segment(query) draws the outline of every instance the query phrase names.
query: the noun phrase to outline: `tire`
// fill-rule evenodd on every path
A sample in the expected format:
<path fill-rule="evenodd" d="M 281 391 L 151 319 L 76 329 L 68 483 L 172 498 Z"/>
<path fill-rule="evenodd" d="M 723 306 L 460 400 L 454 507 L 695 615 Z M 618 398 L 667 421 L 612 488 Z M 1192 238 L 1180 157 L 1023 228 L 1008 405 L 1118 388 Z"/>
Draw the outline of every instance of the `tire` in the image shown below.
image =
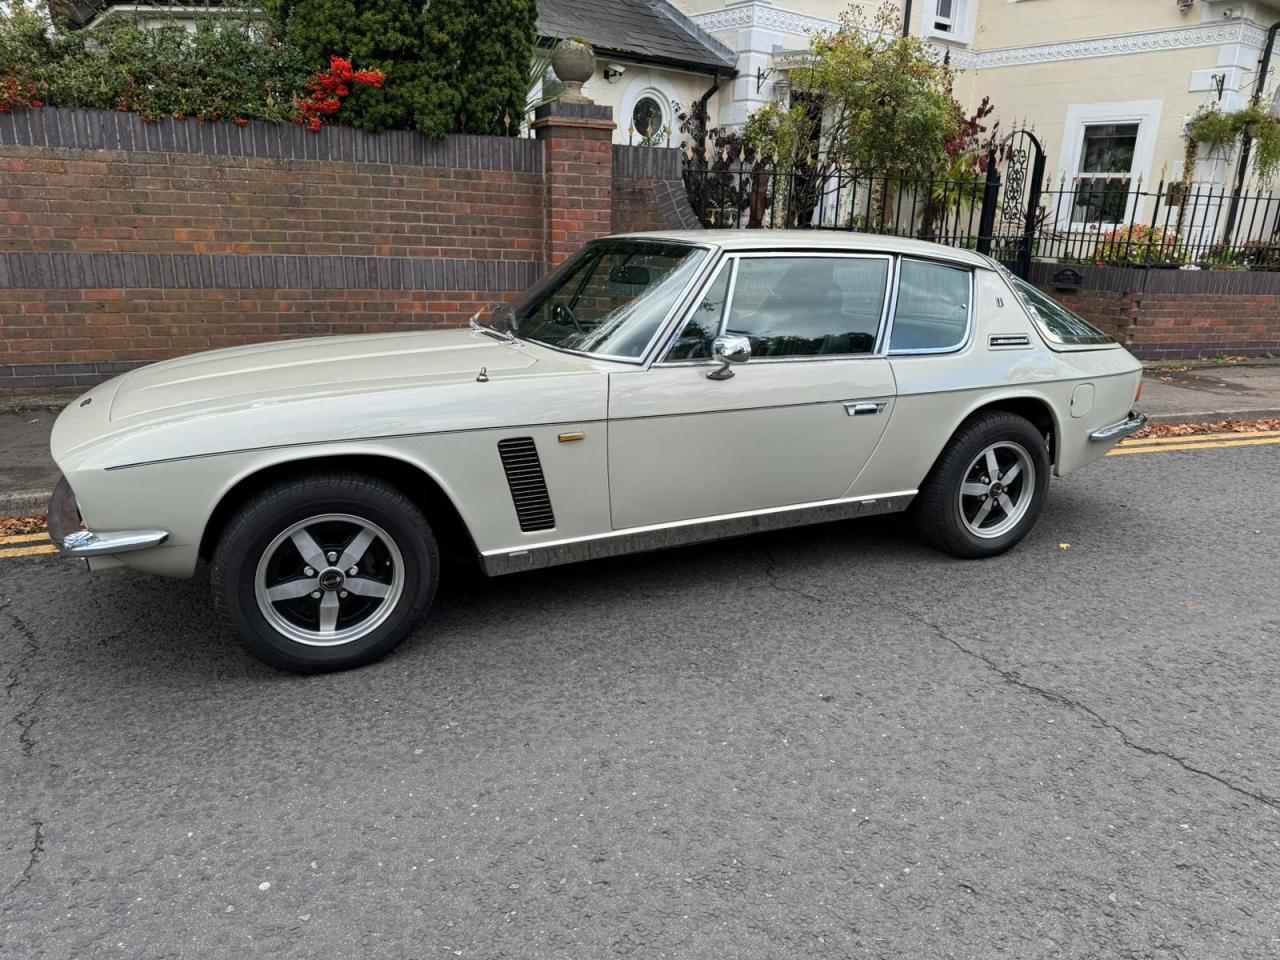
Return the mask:
<path fill-rule="evenodd" d="M 929 473 L 913 505 L 916 527 L 922 538 L 939 549 L 961 558 L 986 558 L 1004 553 L 1021 541 L 1033 527 L 1041 511 L 1047 491 L 1051 466 L 1045 436 L 1026 419 L 1011 413 L 993 411 L 975 415 L 960 426 Z M 992 478 L 990 457 L 994 455 L 998 476 Z"/>
<path fill-rule="evenodd" d="M 420 510 L 398 489 L 376 478 L 354 473 L 337 472 L 306 475 L 266 489 L 247 501 L 224 529 L 213 554 L 211 579 L 215 606 L 220 622 L 253 656 L 278 669 L 301 674 L 345 670 L 373 662 L 400 645 L 422 619 L 432 603 L 439 580 L 439 552 L 433 532 Z"/>

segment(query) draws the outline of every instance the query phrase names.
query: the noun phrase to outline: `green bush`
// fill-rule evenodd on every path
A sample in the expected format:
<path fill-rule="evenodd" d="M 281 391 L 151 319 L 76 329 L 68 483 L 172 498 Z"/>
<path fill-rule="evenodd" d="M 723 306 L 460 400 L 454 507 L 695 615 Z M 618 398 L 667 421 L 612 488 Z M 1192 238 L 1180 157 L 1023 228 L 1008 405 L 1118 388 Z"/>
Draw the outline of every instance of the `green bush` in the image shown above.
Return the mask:
<path fill-rule="evenodd" d="M 147 119 L 193 116 L 206 121 L 223 118 L 285 122 L 294 116 L 294 98 L 312 70 L 294 51 L 271 39 L 261 21 L 233 16 L 201 19 L 193 32 L 176 24 L 147 29 L 128 19 L 113 19 L 94 31 L 89 44 L 81 34 L 72 34 L 59 42 L 59 55 L 43 74 L 43 85 L 49 104 L 135 112 Z"/>
<path fill-rule="evenodd" d="M 536 9 L 532 0 L 432 0 L 427 4 L 405 0 L 269 0 L 268 8 L 281 26 L 284 39 L 310 62 L 324 62 L 331 54 L 349 59 L 363 68 L 382 70 L 387 75 L 383 88 L 355 90 L 343 110 L 344 121 L 364 129 L 412 128 L 434 138 L 452 132 L 517 134 L 529 85 L 528 66 L 533 57 Z"/>
<path fill-rule="evenodd" d="M 384 74 L 379 83 L 359 81 L 346 86 L 323 114 L 324 119 L 370 130 L 415 129 L 433 138 L 456 132 L 518 134 L 530 82 L 536 10 L 531 0 L 268 0 L 265 14 L 254 0 L 230 0 L 197 15 L 194 31 L 177 21 L 154 27 L 119 12 L 91 30 L 53 31 L 46 17 L 21 5 L 0 5 L 0 112 L 50 105 L 135 112 L 152 121 L 164 117 L 307 122 L 314 130 L 318 115 L 304 108 L 335 56 L 351 63 L 359 76 Z"/>

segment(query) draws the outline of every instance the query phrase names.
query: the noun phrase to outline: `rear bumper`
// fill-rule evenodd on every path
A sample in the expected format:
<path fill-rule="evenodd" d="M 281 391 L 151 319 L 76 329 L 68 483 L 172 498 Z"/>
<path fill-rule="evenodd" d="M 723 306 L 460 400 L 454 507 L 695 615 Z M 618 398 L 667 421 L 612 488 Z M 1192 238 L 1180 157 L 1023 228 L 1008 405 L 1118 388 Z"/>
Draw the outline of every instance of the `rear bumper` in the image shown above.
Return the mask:
<path fill-rule="evenodd" d="M 1089 439 L 1096 441 L 1118 441 L 1130 436 L 1140 430 L 1148 423 L 1147 415 L 1131 411 L 1128 418 L 1095 430 L 1089 434 Z"/>
<path fill-rule="evenodd" d="M 79 557 L 100 557 L 147 549 L 163 544 L 169 535 L 165 530 L 137 530 L 102 533 L 84 529 L 74 495 L 67 479 L 62 477 L 56 487 L 49 505 L 47 526 L 49 535 L 62 554 Z"/>

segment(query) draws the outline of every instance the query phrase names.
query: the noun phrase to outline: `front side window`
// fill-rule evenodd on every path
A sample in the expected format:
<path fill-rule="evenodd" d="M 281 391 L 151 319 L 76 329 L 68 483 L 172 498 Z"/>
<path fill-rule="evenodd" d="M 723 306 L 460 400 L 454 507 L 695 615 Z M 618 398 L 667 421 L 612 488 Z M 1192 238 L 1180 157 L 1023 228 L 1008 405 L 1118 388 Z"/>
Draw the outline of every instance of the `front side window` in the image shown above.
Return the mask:
<path fill-rule="evenodd" d="M 517 337 L 565 350 L 624 359 L 640 359 L 708 254 L 704 248 L 662 241 L 609 240 L 592 243 L 512 304 L 505 323 Z"/>
<path fill-rule="evenodd" d="M 886 295 L 890 260 L 885 257 L 781 257 L 740 259 L 724 332 L 750 338 L 753 358 L 870 354 L 874 351 Z"/>
<path fill-rule="evenodd" d="M 679 332 L 665 357 L 666 361 L 710 360 L 712 340 L 718 335 L 728 294 L 734 263 L 731 259 L 723 264 Z"/>
<path fill-rule="evenodd" d="M 1089 125 L 1084 129 L 1079 172 L 1076 178 L 1072 220 L 1077 223 L 1118 223 L 1124 221 L 1126 212 L 1139 127 L 1138 123 Z"/>
<path fill-rule="evenodd" d="M 890 352 L 945 352 L 958 349 L 967 337 L 971 287 L 969 271 L 933 262 L 904 259 L 901 264 L 898 290 L 890 337 Z"/>
<path fill-rule="evenodd" d="M 1114 342 L 1113 338 L 1099 330 L 1032 285 L 1006 272 L 1002 271 L 1017 293 L 1033 319 L 1050 339 L 1058 343 L 1073 345 L 1109 344 Z"/>

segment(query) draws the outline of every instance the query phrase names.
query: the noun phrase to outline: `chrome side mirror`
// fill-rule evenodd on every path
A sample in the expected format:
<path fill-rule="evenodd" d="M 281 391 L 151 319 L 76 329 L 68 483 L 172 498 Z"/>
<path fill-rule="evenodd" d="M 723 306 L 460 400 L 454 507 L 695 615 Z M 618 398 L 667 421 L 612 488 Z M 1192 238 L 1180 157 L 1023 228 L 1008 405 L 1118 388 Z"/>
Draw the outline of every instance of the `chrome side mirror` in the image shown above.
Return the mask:
<path fill-rule="evenodd" d="M 706 375 L 709 379 L 718 380 L 730 379 L 735 373 L 729 368 L 734 364 L 746 362 L 751 357 L 751 346 L 750 341 L 747 337 L 732 335 L 723 335 L 715 338 L 711 347 L 712 359 L 720 363 L 720 367 Z"/>

